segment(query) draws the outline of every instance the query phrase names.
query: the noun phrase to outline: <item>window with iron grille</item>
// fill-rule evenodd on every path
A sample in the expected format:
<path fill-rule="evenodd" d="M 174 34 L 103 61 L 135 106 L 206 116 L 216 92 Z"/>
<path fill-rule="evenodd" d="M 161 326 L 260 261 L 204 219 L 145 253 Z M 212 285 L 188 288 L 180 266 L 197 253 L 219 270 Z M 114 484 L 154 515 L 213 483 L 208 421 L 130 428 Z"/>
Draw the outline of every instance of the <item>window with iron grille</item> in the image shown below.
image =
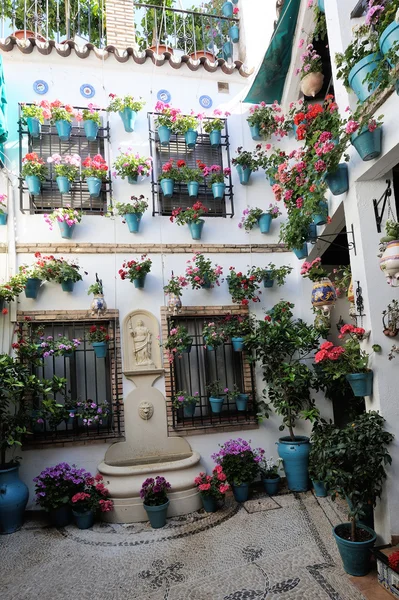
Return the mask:
<path fill-rule="evenodd" d="M 208 134 L 199 127 L 197 141 L 194 148 L 190 148 L 186 145 L 184 135 L 172 133 L 170 143 L 166 146 L 161 146 L 155 124 L 155 120 L 158 113 L 148 113 L 150 153 L 154 160 L 151 178 L 153 202 L 153 216 L 158 214 L 171 216 L 173 210 L 180 207 L 185 208 L 189 207 L 199 200 L 208 208 L 207 217 L 225 217 L 234 215 L 233 190 L 231 175 L 225 179 L 226 185 L 224 199 L 214 199 L 211 187 L 206 185 L 206 179 L 200 184 L 198 198 L 189 197 L 186 183 L 175 183 L 174 195 L 170 198 L 165 198 L 158 182 L 158 175 L 162 170 L 162 166 L 171 159 L 175 162 L 180 159 L 184 160 L 189 168 L 197 168 L 197 160 L 210 166 L 215 164 L 221 166 L 222 170 L 226 167 L 230 168 L 229 138 L 227 121 L 224 119 L 224 128 L 221 133 L 221 144 L 217 147 L 211 146 Z"/>
<path fill-rule="evenodd" d="M 206 349 L 202 334 L 203 328 L 206 323 L 223 318 L 221 314 L 201 316 L 177 316 L 168 318 L 168 332 L 173 326 L 182 325 L 186 327 L 193 340 L 191 351 L 183 354 L 170 365 L 170 403 L 178 391 L 185 391 L 192 395 L 198 392 L 199 399 L 193 417 L 185 417 L 183 409 L 172 407 L 173 428 L 187 430 L 198 428 L 212 428 L 220 426 L 256 424 L 256 401 L 254 372 L 253 368 L 246 359 L 245 352 L 234 351 L 230 341 L 212 350 Z M 217 380 L 221 381 L 222 388 L 232 389 L 235 384 L 241 393 L 249 394 L 249 398 L 246 411 L 237 410 L 236 404 L 225 397 L 221 414 L 212 413 L 206 388 L 208 384 Z"/>
<path fill-rule="evenodd" d="M 63 141 L 59 138 L 55 126 L 48 123 L 41 125 L 41 133 L 39 137 L 32 137 L 29 133 L 27 126 L 21 116 L 21 111 L 19 106 L 19 167 L 21 173 L 22 165 L 22 160 L 26 152 L 36 152 L 45 162 L 49 156 L 57 153 L 63 156 L 67 154 L 78 154 L 83 161 L 87 156 L 94 156 L 99 153 L 105 158 L 105 153 L 107 149 L 106 143 L 110 138 L 110 131 L 107 111 L 99 110 L 101 122 L 96 140 L 88 141 L 85 134 L 82 121 L 72 120 L 72 132 L 68 141 Z M 20 176 L 20 208 L 22 212 L 28 212 L 32 214 L 51 212 L 56 208 L 70 206 L 89 214 L 103 214 L 107 209 L 107 199 L 111 194 L 111 175 L 103 184 L 99 197 L 94 197 L 89 194 L 87 183 L 80 177 L 72 182 L 70 193 L 61 195 L 58 188 L 52 163 L 48 165 L 48 174 L 46 179 L 42 184 L 40 195 L 30 195 L 25 182 Z M 83 110 L 83 107 L 73 107 L 77 110 Z"/>
<path fill-rule="evenodd" d="M 32 434 L 26 442 L 45 441 L 62 441 L 92 438 L 99 439 L 118 438 L 123 435 L 123 416 L 118 383 L 121 378 L 119 332 L 118 321 L 96 319 L 95 324 L 105 326 L 109 336 L 108 348 L 105 358 L 97 358 L 92 345 L 88 340 L 88 332 L 94 321 L 36 322 L 29 324 L 31 338 L 45 344 L 47 340 L 57 340 L 61 335 L 71 340 L 79 340 L 80 344 L 75 350 L 61 356 L 43 354 L 42 365 L 33 367 L 35 373 L 38 377 L 48 379 L 55 375 L 67 379 L 66 395 L 58 394 L 55 401 L 71 409 L 68 413 L 72 415 L 56 422 L 48 416 L 43 416 L 43 408 L 40 398 L 32 398 Z M 81 405 L 90 401 L 94 412 L 97 412 L 95 407 L 106 405 L 107 417 L 101 415 L 98 420 L 88 424 L 73 413 L 79 413 Z M 40 333 L 40 339 L 36 336 Z"/>

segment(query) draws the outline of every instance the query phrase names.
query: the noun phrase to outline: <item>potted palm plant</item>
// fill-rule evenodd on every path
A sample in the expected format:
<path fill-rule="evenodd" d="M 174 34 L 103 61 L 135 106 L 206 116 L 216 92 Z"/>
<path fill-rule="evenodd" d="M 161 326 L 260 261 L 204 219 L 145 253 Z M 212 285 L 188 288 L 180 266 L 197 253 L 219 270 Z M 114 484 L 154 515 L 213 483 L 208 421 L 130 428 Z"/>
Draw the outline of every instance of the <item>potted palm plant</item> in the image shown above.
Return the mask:
<path fill-rule="evenodd" d="M 113 207 L 112 205 L 106 216 L 114 216 L 118 215 L 122 217 L 124 222 L 126 222 L 130 233 L 139 233 L 141 220 L 144 213 L 148 207 L 148 203 L 143 194 L 138 197 L 132 195 L 129 203 L 123 203 L 117 202 Z"/>
<path fill-rule="evenodd" d="M 212 471 L 212 475 L 208 475 L 204 472 L 202 472 L 193 480 L 200 493 L 205 511 L 212 513 L 216 511 L 218 507 L 218 503 L 223 500 L 226 493 L 230 488 L 230 486 L 227 482 L 227 477 L 221 465 L 217 465 Z"/>
<path fill-rule="evenodd" d="M 147 258 L 147 255 L 142 255 L 140 260 L 133 259 L 129 261 L 124 261 L 122 268 L 118 271 L 119 275 L 122 280 L 128 279 L 133 283 L 135 288 L 140 289 L 144 289 L 146 276 L 151 270 L 152 263 L 151 259 Z"/>
<path fill-rule="evenodd" d="M 141 99 L 135 100 L 133 96 L 127 95 L 125 97 L 121 98 L 111 92 L 109 95 L 110 102 L 106 110 L 109 112 L 118 112 L 123 123 L 125 131 L 130 133 L 134 131 L 134 127 L 138 112 L 144 107 L 145 101 Z"/>
<path fill-rule="evenodd" d="M 155 478 L 148 478 L 144 481 L 140 492 L 140 496 L 143 501 L 144 508 L 146 511 L 152 528 L 162 528 L 166 523 L 166 517 L 169 504 L 169 500 L 167 495 L 172 486 L 168 483 L 164 477 L 158 476 Z"/>

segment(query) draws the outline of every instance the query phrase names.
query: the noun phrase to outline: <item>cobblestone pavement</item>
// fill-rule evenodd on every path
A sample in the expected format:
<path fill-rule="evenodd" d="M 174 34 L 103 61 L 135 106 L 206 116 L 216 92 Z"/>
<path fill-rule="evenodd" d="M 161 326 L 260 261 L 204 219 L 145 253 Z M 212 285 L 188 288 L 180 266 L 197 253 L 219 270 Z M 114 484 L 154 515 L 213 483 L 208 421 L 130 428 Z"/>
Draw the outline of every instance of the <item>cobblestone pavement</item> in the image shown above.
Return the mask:
<path fill-rule="evenodd" d="M 222 510 L 209 515 L 201 511 L 185 517 L 169 519 L 166 528 L 153 531 L 148 524 L 119 525 L 99 523 L 89 530 L 79 530 L 72 525 L 62 529 L 50 528 L 39 518 L 28 520 L 21 531 L 9 536 L 0 536 L 1 556 L 0 566 L 1 600 L 253 600 L 362 600 L 363 596 L 352 585 L 343 570 L 331 531 L 332 526 L 347 519 L 339 506 L 324 498 L 316 499 L 311 492 L 299 494 L 284 494 L 271 498 L 260 495 L 241 506 L 230 497 Z"/>

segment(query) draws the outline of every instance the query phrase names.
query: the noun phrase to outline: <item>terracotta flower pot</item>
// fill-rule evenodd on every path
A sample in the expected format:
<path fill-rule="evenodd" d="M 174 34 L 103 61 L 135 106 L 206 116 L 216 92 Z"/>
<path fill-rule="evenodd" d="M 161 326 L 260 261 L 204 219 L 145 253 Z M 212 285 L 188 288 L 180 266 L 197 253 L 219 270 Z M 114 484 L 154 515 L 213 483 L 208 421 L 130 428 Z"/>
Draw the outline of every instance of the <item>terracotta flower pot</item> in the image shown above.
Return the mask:
<path fill-rule="evenodd" d="M 154 51 L 155 53 L 160 54 L 167 52 L 173 54 L 173 50 L 172 48 L 162 44 L 158 44 L 160 45 L 154 45 L 149 48 L 149 49 Z"/>
<path fill-rule="evenodd" d="M 324 79 L 323 73 L 319 72 L 313 72 L 306 74 L 301 81 L 301 90 L 304 95 L 307 96 L 315 97 L 317 93 L 319 93 L 322 88 Z"/>
<path fill-rule="evenodd" d="M 28 30 L 17 30 L 11 34 L 14 37 L 18 39 L 36 39 L 41 42 L 46 42 L 46 39 L 40 35 L 39 34 L 35 34 L 35 32 Z"/>
<path fill-rule="evenodd" d="M 194 52 L 189 55 L 191 59 L 197 60 L 203 57 L 204 57 L 213 62 L 215 62 L 216 59 L 213 53 L 208 51 L 203 50 L 199 50 L 195 52 Z"/>

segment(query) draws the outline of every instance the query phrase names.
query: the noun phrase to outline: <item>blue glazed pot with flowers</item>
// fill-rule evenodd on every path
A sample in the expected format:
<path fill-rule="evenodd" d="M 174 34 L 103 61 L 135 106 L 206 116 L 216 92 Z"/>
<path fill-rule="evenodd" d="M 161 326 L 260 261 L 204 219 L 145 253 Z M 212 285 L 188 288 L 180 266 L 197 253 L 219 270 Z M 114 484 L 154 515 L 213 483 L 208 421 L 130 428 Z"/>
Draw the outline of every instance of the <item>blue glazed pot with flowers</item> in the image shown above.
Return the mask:
<path fill-rule="evenodd" d="M 238 43 L 239 41 L 239 27 L 236 25 L 232 25 L 229 30 L 229 34 L 232 42 L 234 43 Z"/>
<path fill-rule="evenodd" d="M 165 198 L 170 198 L 173 196 L 174 190 L 174 180 L 165 178 L 160 181 L 161 188 Z"/>
<path fill-rule="evenodd" d="M 382 33 L 379 40 L 379 44 L 381 51 L 384 55 L 387 55 L 395 44 L 397 46 L 399 43 L 399 24 L 395 18 L 385 29 Z M 395 66 L 389 58 L 386 59 L 392 69 Z M 399 54 L 396 52 L 396 56 Z"/>
<path fill-rule="evenodd" d="M 369 371 L 364 373 L 355 373 L 346 375 L 346 378 L 349 383 L 351 387 L 355 397 L 371 396 L 373 387 L 373 371 Z"/>
<path fill-rule="evenodd" d="M 243 168 L 239 163 L 236 167 L 239 178 L 240 184 L 245 185 L 247 185 L 249 181 L 251 173 L 252 173 L 252 169 L 251 169 L 247 167 Z"/>
<path fill-rule="evenodd" d="M 82 530 L 88 529 L 92 527 L 94 523 L 95 517 L 95 513 L 93 510 L 89 510 L 81 511 L 74 510 L 72 511 L 75 523 L 78 528 Z"/>
<path fill-rule="evenodd" d="M 95 141 L 97 138 L 99 126 L 96 122 L 90 119 L 91 120 L 85 120 L 83 125 L 84 127 L 85 134 L 88 141 Z"/>
<path fill-rule="evenodd" d="M 336 171 L 327 173 L 326 177 L 326 181 L 328 186 L 330 190 L 333 195 L 340 195 L 347 192 L 349 188 L 348 169 L 347 163 L 340 163 Z"/>
<path fill-rule="evenodd" d="M 69 180 L 66 176 L 57 176 L 56 178 L 56 182 L 59 190 L 61 194 L 66 194 L 70 192 L 70 186 L 71 182 Z"/>
<path fill-rule="evenodd" d="M 264 213 L 259 217 L 258 222 L 261 234 L 262 233 L 269 233 L 272 220 L 272 215 L 268 213 Z"/>
<path fill-rule="evenodd" d="M 221 142 L 221 131 L 219 130 L 212 130 L 209 135 L 210 143 L 211 147 L 216 148 L 214 147 L 219 147 Z"/>
<path fill-rule="evenodd" d="M 225 60 L 227 60 L 233 56 L 233 46 L 232 42 L 228 41 L 223 44 L 223 55 Z"/>
<path fill-rule="evenodd" d="M 219 414 L 222 410 L 222 406 L 224 402 L 224 398 L 220 398 L 210 397 L 209 400 L 211 407 L 212 413 Z"/>
<path fill-rule="evenodd" d="M 308 255 L 307 243 L 305 242 L 304 242 L 301 248 L 294 248 L 293 251 L 297 258 L 300 259 L 306 258 Z"/>
<path fill-rule="evenodd" d="M 140 228 L 140 224 L 142 216 L 142 214 L 138 213 L 127 213 L 123 216 L 128 226 L 129 232 L 134 233 L 138 233 Z"/>
<path fill-rule="evenodd" d="M 262 481 L 264 489 L 268 495 L 273 496 L 278 494 L 279 487 L 281 479 L 279 475 L 275 475 L 277 476 L 272 478 L 270 477 L 262 477 Z"/>
<path fill-rule="evenodd" d="M 325 12 L 325 0 L 319 0 L 317 1 L 319 10 L 324 14 Z"/>
<path fill-rule="evenodd" d="M 134 131 L 134 128 L 137 115 L 137 114 L 138 113 L 131 108 L 127 107 L 120 111 L 119 110 L 119 114 L 123 123 L 125 131 L 130 133 Z"/>
<path fill-rule="evenodd" d="M 256 125 L 249 126 L 251 134 L 251 136 L 254 141 L 258 141 L 262 140 L 262 137 L 260 133 L 260 128 L 258 124 L 254 124 Z"/>
<path fill-rule="evenodd" d="M 70 122 L 66 120 L 59 120 L 55 122 L 56 131 L 61 141 L 68 141 L 70 138 L 71 133 L 72 129 L 72 126 Z"/>
<path fill-rule="evenodd" d="M 367 161 L 372 160 L 380 156 L 382 149 L 382 127 L 378 127 L 371 132 L 367 126 L 359 132 L 357 132 L 351 136 L 351 142 L 362 160 Z"/>
<path fill-rule="evenodd" d="M 202 493 L 201 498 L 205 512 L 212 513 L 216 512 L 217 510 L 217 504 L 216 499 L 212 496 Z"/>
<path fill-rule="evenodd" d="M 360 101 L 362 103 L 370 97 L 379 85 L 378 81 L 374 82 L 370 85 L 368 81 L 365 81 L 366 76 L 374 71 L 379 65 L 379 64 L 383 59 L 382 53 L 378 52 L 366 56 L 355 64 L 348 74 L 348 79 L 349 85 Z"/>
<path fill-rule="evenodd" d="M 100 342 L 92 342 L 92 346 L 95 354 L 97 358 L 106 358 L 108 349 L 108 344 L 105 340 Z"/>
<path fill-rule="evenodd" d="M 101 192 L 102 182 L 101 178 L 91 176 L 86 178 L 87 183 L 90 196 L 95 197 L 99 197 Z"/>
<path fill-rule="evenodd" d="M 73 292 L 74 286 L 74 281 L 70 279 L 68 279 L 61 282 L 61 287 L 64 292 L 69 292 L 69 293 Z"/>
<path fill-rule="evenodd" d="M 232 487 L 233 494 L 236 501 L 240 503 L 247 501 L 249 496 L 249 484 L 247 483 L 243 483 L 239 484 L 233 484 Z"/>
<path fill-rule="evenodd" d="M 27 117 L 26 120 L 28 128 L 29 133 L 31 137 L 36 138 L 40 137 L 41 131 L 41 125 L 40 120 L 34 117 Z"/>
<path fill-rule="evenodd" d="M 221 9 L 222 11 L 222 15 L 225 17 L 233 17 L 233 6 L 232 2 L 228 1 L 227 1 L 222 5 Z"/>
<path fill-rule="evenodd" d="M 0 214 L 0 225 L 6 225 L 7 223 L 7 213 L 3 212 L 1 213 Z"/>
<path fill-rule="evenodd" d="M 25 178 L 29 193 L 32 195 L 40 195 L 41 193 L 41 183 L 40 178 L 36 175 L 26 175 Z"/>
<path fill-rule="evenodd" d="M 313 222 L 316 226 L 320 226 L 325 224 L 327 223 L 328 215 L 328 206 L 327 202 L 322 200 L 318 204 L 318 211 L 312 215 L 313 221 Z"/>
<path fill-rule="evenodd" d="M 330 306 L 334 304 L 336 300 L 336 291 L 334 286 L 331 281 L 328 277 L 322 277 L 319 281 L 315 281 L 313 284 L 311 296 L 311 302 L 313 307 L 318 308 L 316 307 Z"/>
<path fill-rule="evenodd" d="M 199 221 L 197 222 L 192 222 L 188 223 L 188 226 L 190 230 L 191 234 L 193 240 L 200 240 L 202 235 L 202 230 L 204 226 L 205 222 L 203 219 L 199 219 Z"/>
<path fill-rule="evenodd" d="M 63 221 L 62 222 L 58 221 L 59 228 L 61 233 L 61 237 L 64 239 L 71 239 L 73 235 L 75 228 L 75 224 L 70 225 L 69 226 L 67 222 Z"/>
<path fill-rule="evenodd" d="M 263 283 L 265 288 L 272 288 L 274 285 L 274 280 L 272 277 L 273 271 L 269 270 L 265 270 L 264 274 Z"/>
<path fill-rule="evenodd" d="M 238 352 L 242 352 L 244 349 L 244 338 L 240 337 L 233 337 L 231 338 L 233 349 L 234 351 Z"/>
<path fill-rule="evenodd" d="M 198 132 L 192 129 L 189 129 L 189 130 L 185 132 L 185 140 L 187 147 L 191 149 L 195 147 L 198 135 Z"/>
<path fill-rule="evenodd" d="M 189 404 L 184 404 L 183 409 L 183 413 L 184 417 L 189 418 L 193 417 L 195 413 L 196 408 L 196 404 L 194 403 L 187 403 Z"/>
<path fill-rule="evenodd" d="M 188 183 L 187 184 L 187 189 L 189 197 L 196 197 L 198 196 L 199 188 L 199 183 L 195 181 L 193 181 Z"/>
<path fill-rule="evenodd" d="M 165 146 L 169 145 L 171 136 L 171 129 L 166 126 L 159 126 L 157 132 L 158 130 L 158 135 L 161 146 Z"/>
<path fill-rule="evenodd" d="M 38 293 L 42 280 L 38 278 L 27 278 L 25 286 L 25 294 L 26 298 L 35 299 L 37 298 Z"/>
<path fill-rule="evenodd" d="M 221 182 L 222 183 L 212 183 L 212 191 L 214 199 L 223 199 L 225 192 L 225 183 Z"/>
<path fill-rule="evenodd" d="M 249 400 L 249 396 L 248 394 L 240 393 L 236 398 L 236 405 L 237 411 L 243 412 L 247 410 L 247 405 Z"/>

